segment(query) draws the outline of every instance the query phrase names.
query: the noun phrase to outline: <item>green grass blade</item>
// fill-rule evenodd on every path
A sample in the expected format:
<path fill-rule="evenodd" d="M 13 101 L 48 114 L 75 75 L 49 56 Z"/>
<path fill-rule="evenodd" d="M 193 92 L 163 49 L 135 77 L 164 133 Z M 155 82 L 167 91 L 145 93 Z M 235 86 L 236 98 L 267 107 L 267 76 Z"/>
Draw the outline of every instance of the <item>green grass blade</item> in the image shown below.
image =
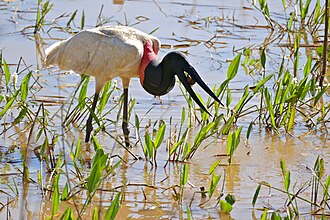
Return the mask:
<path fill-rule="evenodd" d="M 290 111 L 289 115 L 290 113 L 289 121 L 287 125 L 287 129 L 288 131 L 292 129 L 294 124 L 295 114 L 295 108 L 293 105 L 290 110 Z"/>
<path fill-rule="evenodd" d="M 157 135 L 154 142 L 155 148 L 156 149 L 158 149 L 161 144 L 163 141 L 165 133 L 166 125 L 165 123 L 161 125 L 157 133 Z"/>
<path fill-rule="evenodd" d="M 292 25 L 295 17 L 297 15 L 293 12 L 292 11 L 288 24 L 287 25 L 287 29 L 290 30 L 292 29 Z"/>
<path fill-rule="evenodd" d="M 228 68 L 227 73 L 227 78 L 228 80 L 232 80 L 237 74 L 239 65 L 240 63 L 241 53 L 239 54 L 233 59 Z"/>
<path fill-rule="evenodd" d="M 265 209 L 260 219 L 261 220 L 267 220 L 268 210 L 269 209 Z"/>
<path fill-rule="evenodd" d="M 328 201 L 329 196 L 330 198 L 329 193 L 330 179 L 330 175 L 329 175 L 326 180 L 325 185 L 324 183 L 323 193 L 324 197 L 324 201 Z"/>
<path fill-rule="evenodd" d="M 259 184 L 254 194 L 252 202 L 252 205 L 254 208 L 257 201 L 260 191 L 261 188 L 261 184 Z"/>
<path fill-rule="evenodd" d="M 76 15 L 78 11 L 78 9 L 74 11 L 71 16 L 69 20 L 66 25 L 68 27 L 69 27 L 71 23 L 75 18 Z"/>
<path fill-rule="evenodd" d="M 87 187 L 88 192 L 90 195 L 94 193 L 94 192 L 97 188 L 99 184 L 100 180 L 101 173 L 100 172 L 100 167 L 99 163 L 96 163 L 93 167 L 88 178 Z"/>
<path fill-rule="evenodd" d="M 0 111 L 0 119 L 2 119 L 2 117 L 6 114 L 8 110 L 13 104 L 15 100 L 18 93 L 16 93 L 16 95 L 10 98 L 3 109 Z"/>
<path fill-rule="evenodd" d="M 29 89 L 28 85 L 29 87 L 29 82 L 32 75 L 32 74 L 31 70 L 24 78 L 21 84 L 20 90 L 21 92 L 21 100 L 23 103 L 26 99 L 28 94 Z"/>
<path fill-rule="evenodd" d="M 145 136 L 145 144 L 147 155 L 149 159 L 153 158 L 153 152 L 155 148 L 154 149 L 154 145 L 152 141 L 149 133 L 147 132 L 149 131 L 146 131 Z"/>
<path fill-rule="evenodd" d="M 218 160 L 216 161 L 210 166 L 209 170 L 209 174 L 212 174 L 220 163 L 221 161 L 222 160 Z"/>
<path fill-rule="evenodd" d="M 81 140 L 82 139 L 78 138 L 77 144 L 74 155 L 74 158 L 77 158 L 80 153 L 81 147 Z"/>
<path fill-rule="evenodd" d="M 9 83 L 11 74 L 9 68 L 9 66 L 7 64 L 5 59 L 2 60 L 3 69 L 5 76 L 5 83 L 8 89 L 8 87 Z"/>
<path fill-rule="evenodd" d="M 221 131 L 221 132 L 223 135 L 227 135 L 228 134 L 233 123 L 235 119 L 235 115 L 232 115 L 223 127 Z"/>
<path fill-rule="evenodd" d="M 151 35 L 156 32 L 159 28 L 158 26 L 157 28 L 156 28 L 149 33 L 149 35 Z"/>
<path fill-rule="evenodd" d="M 271 96 L 267 87 L 265 90 L 265 95 L 266 103 L 269 114 L 271 118 L 271 123 L 273 127 L 274 128 L 276 129 L 277 127 L 275 122 L 275 118 L 273 106 L 271 100 Z"/>
<path fill-rule="evenodd" d="M 186 206 L 187 220 L 192 220 L 193 219 L 192 216 L 191 210 L 190 206 L 186 205 Z"/>
<path fill-rule="evenodd" d="M 189 166 L 187 163 L 183 165 L 182 173 L 180 181 L 180 186 L 182 187 L 186 184 L 188 180 Z"/>
<path fill-rule="evenodd" d="M 93 213 L 92 220 L 99 220 L 99 209 L 96 207 L 95 206 Z"/>
<path fill-rule="evenodd" d="M 115 89 L 110 90 L 111 88 L 112 81 L 109 81 L 103 88 L 102 93 L 102 97 L 101 95 L 100 100 L 97 108 L 98 108 L 99 113 L 102 114 L 103 111 L 110 97 L 114 90 Z"/>
<path fill-rule="evenodd" d="M 16 124 L 22 121 L 23 118 L 25 117 L 28 110 L 29 109 L 25 106 L 23 106 L 19 114 L 15 119 L 13 123 Z"/>
<path fill-rule="evenodd" d="M 314 104 L 315 106 L 326 91 L 327 91 L 328 87 L 329 86 L 324 86 L 326 87 L 323 87 L 321 91 L 316 94 L 318 95 L 316 95 L 314 100 Z M 1 115 L 0 117 L 1 119 Z"/>
<path fill-rule="evenodd" d="M 69 207 L 68 207 L 63 214 L 60 219 L 61 220 L 73 220 L 75 219 L 71 208 Z"/>
<path fill-rule="evenodd" d="M 81 30 L 84 29 L 85 21 L 85 15 L 84 10 L 82 11 L 81 24 L 80 28 Z"/>
<path fill-rule="evenodd" d="M 106 214 L 105 215 L 104 219 L 110 220 L 114 220 L 119 210 L 121 203 L 121 192 L 118 192 L 118 193 L 107 210 Z"/>
<path fill-rule="evenodd" d="M 282 0 L 282 4 L 285 11 L 287 7 L 286 3 L 286 0 Z"/>
<path fill-rule="evenodd" d="M 186 118 L 186 110 L 183 106 L 181 116 L 181 127 L 184 123 Z"/>
<path fill-rule="evenodd" d="M 263 69 L 266 69 L 266 57 L 265 48 L 264 48 L 261 55 L 261 62 Z"/>
<path fill-rule="evenodd" d="M 242 96 L 235 107 L 236 114 L 242 113 L 241 112 L 244 106 L 247 102 L 248 99 L 252 97 L 250 96 L 249 95 L 249 87 L 247 86 L 245 86 L 244 93 L 243 92 Z"/>
<path fill-rule="evenodd" d="M 66 201 L 69 197 L 69 192 L 68 183 L 66 183 L 62 191 L 61 199 L 62 201 Z"/>
<path fill-rule="evenodd" d="M 89 79 L 90 78 L 86 76 L 82 76 L 84 79 L 84 81 L 81 87 L 81 88 L 78 98 L 79 108 L 82 109 L 84 108 L 86 103 L 85 104 L 85 100 L 87 92 L 88 85 Z"/>
<path fill-rule="evenodd" d="M 249 139 L 251 132 L 252 131 L 254 122 L 252 121 L 249 125 L 246 136 L 247 139 Z"/>
<path fill-rule="evenodd" d="M 265 77 L 265 78 L 260 81 L 259 82 L 254 89 L 253 88 L 254 93 L 258 92 L 261 87 L 271 78 L 272 78 L 274 74 L 272 74 Z"/>
<path fill-rule="evenodd" d="M 281 159 L 280 164 L 281 168 L 284 181 L 285 190 L 288 191 L 290 186 L 290 173 L 291 172 L 287 171 L 285 162 L 282 160 Z"/>
<path fill-rule="evenodd" d="M 211 198 L 221 178 L 221 175 L 217 176 L 215 172 L 212 173 L 212 178 L 211 180 L 209 192 L 208 195 L 209 193 L 209 198 Z"/>
<path fill-rule="evenodd" d="M 53 187 L 52 202 L 52 216 L 53 216 L 57 213 L 59 206 L 60 201 L 59 186 L 59 179 L 60 175 L 58 174 L 57 174 L 54 179 Z"/>
<path fill-rule="evenodd" d="M 230 105 L 232 101 L 232 96 L 231 91 L 228 87 L 227 89 L 227 93 L 226 102 L 226 106 L 229 107 L 229 105 Z"/>

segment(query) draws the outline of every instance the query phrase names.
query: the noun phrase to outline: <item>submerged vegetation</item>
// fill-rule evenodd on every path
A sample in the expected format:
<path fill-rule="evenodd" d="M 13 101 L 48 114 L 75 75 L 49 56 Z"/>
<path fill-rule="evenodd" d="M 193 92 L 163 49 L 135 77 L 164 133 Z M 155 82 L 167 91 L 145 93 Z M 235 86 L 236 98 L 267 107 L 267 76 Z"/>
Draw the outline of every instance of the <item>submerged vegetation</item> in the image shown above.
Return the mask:
<path fill-rule="evenodd" d="M 242 48 L 234 48 L 232 58 L 220 85 L 214 85 L 213 92 L 225 103 L 224 107 L 197 94 L 211 115 L 196 107 L 189 94 L 179 87 L 188 105 L 178 108 L 181 113 L 179 119 L 171 116 L 157 119 L 149 115 L 153 107 L 143 115 L 137 114 L 135 110 L 137 99 L 131 99 L 129 108 L 130 124 L 135 129 L 135 141 L 130 148 L 125 147 L 122 133 L 117 133 L 117 126 L 121 120 L 122 103 L 121 88 L 114 79 L 103 88 L 94 117 L 93 147 L 82 143 L 79 136 L 85 129 L 84 123 L 90 111 L 93 98 L 88 95 L 89 77 L 83 76 L 69 97 L 52 94 L 51 99 L 42 98 L 47 87 L 38 73 L 45 71 L 57 73 L 56 69 L 41 70 L 25 62 L 22 56 L 16 65 L 7 63 L 5 49 L 0 54 L 1 91 L 0 95 L 1 145 L 1 191 L 4 195 L 1 199 L 0 209 L 8 219 L 12 219 L 11 204 L 18 202 L 22 193 L 23 200 L 27 200 L 26 189 L 33 186 L 37 195 L 49 205 L 50 212 L 44 212 L 44 218 L 77 219 L 114 219 L 120 212 L 122 205 L 142 200 L 146 204 L 151 204 L 158 209 L 163 208 L 158 199 L 150 193 L 165 195 L 179 206 L 181 218 L 193 219 L 195 206 L 205 209 L 216 207 L 221 215 L 229 215 L 235 208 L 237 195 L 225 187 L 226 171 L 240 162 L 235 160 L 235 154 L 242 145 L 253 148 L 249 143 L 255 129 L 275 136 L 294 137 L 295 128 L 303 126 L 306 131 L 327 134 L 330 123 L 330 108 L 327 66 L 328 46 L 324 36 L 328 36 L 328 14 L 324 4 L 317 0 L 312 5 L 310 0 L 282 1 L 284 19 L 277 19 L 279 15 L 272 11 L 266 0 L 252 1 L 250 10 L 258 11 L 263 17 L 267 25 L 241 28 L 266 29 L 269 34 L 260 45 L 247 45 Z M 311 205 L 310 215 L 326 217 L 330 216 L 329 197 L 330 176 L 326 174 L 325 159 L 318 157 L 313 168 L 307 167 L 312 177 L 298 186 L 293 180 L 284 160 L 280 162 L 283 187 L 276 187 L 265 181 L 255 180 L 256 191 L 251 196 L 252 206 L 256 209 L 263 189 L 286 195 L 283 207 L 273 209 L 270 202 L 260 210 L 260 219 L 294 219 L 302 215 L 300 206 Z M 39 0 L 36 9 L 36 18 L 20 32 L 36 41 L 39 61 L 43 62 L 43 47 L 53 29 L 66 36 L 74 34 L 85 27 L 85 10 L 78 19 L 79 10 L 60 15 L 51 21 L 47 18 L 57 3 Z M 205 29 L 212 25 L 219 27 L 224 23 L 239 27 L 228 18 L 210 17 L 188 21 L 178 17 L 195 29 Z M 210 162 L 199 191 L 194 184 L 199 180 L 191 180 L 194 164 L 194 156 Z M 176 39 L 188 43 L 170 46 L 178 49 L 201 44 L 216 50 L 219 44 L 219 38 L 216 33 L 209 41 L 189 39 Z M 147 176 L 143 183 L 121 177 L 121 172 L 127 172 L 128 167 Z M 111 18 L 103 16 L 104 10 L 102 5 L 95 26 L 111 24 L 134 25 L 128 22 L 116 22 Z M 251 82 L 244 84 L 238 94 L 232 85 L 240 74 L 252 78 Z M 217 146 L 216 154 L 211 158 L 202 157 L 203 152 Z M 166 175 L 156 178 L 160 166 L 164 167 Z M 133 195 L 129 189 L 142 191 L 139 196 Z M 8 144 L 9 139 L 17 139 L 13 145 Z M 138 17 L 138 23 L 149 19 Z M 7 173 L 13 165 L 16 171 Z M 144 168 L 136 165 L 142 161 Z M 199 195 L 201 202 L 195 201 Z M 223 167 L 224 175 L 219 174 Z M 14 160 L 12 154 L 18 153 Z M 24 132 L 28 138 L 22 138 Z"/>

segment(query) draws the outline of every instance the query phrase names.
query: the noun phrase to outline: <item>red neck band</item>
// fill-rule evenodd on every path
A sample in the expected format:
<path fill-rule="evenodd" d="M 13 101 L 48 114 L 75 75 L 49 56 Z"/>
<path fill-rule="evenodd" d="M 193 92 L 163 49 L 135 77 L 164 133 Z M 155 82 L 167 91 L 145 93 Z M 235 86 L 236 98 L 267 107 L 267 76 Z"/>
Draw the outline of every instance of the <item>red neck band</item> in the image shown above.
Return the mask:
<path fill-rule="evenodd" d="M 140 67 L 140 82 L 142 86 L 144 82 L 145 70 L 148 64 L 157 57 L 153 49 L 152 44 L 150 41 L 147 41 L 144 45 L 144 51 L 143 56 L 141 60 Z"/>

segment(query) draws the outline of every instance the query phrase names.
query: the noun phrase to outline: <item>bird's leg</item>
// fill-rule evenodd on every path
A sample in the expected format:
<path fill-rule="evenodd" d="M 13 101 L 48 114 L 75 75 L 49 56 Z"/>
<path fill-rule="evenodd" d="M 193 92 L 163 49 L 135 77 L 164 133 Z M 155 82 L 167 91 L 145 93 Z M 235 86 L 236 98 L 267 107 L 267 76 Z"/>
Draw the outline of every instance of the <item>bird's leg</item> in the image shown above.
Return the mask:
<path fill-rule="evenodd" d="M 90 113 L 89 117 L 86 123 L 86 134 L 85 141 L 86 143 L 89 142 L 91 133 L 93 128 L 92 126 L 92 122 L 93 116 L 91 112 Z M 95 93 L 92 105 L 92 107 L 91 111 L 94 112 L 95 110 L 99 95 L 99 93 Z"/>
<path fill-rule="evenodd" d="M 124 88 L 124 99 L 123 114 L 123 118 L 122 127 L 124 135 L 125 141 L 126 148 L 127 147 L 129 147 L 129 137 L 128 120 L 128 88 Z"/>

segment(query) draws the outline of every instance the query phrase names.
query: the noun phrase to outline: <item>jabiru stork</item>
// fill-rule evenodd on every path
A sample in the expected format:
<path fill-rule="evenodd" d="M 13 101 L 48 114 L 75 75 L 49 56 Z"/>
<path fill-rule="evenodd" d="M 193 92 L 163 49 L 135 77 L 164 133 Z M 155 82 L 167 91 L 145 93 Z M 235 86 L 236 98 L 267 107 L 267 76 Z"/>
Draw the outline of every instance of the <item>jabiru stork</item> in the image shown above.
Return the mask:
<path fill-rule="evenodd" d="M 63 70 L 71 70 L 77 73 L 95 77 L 95 93 L 91 109 L 94 113 L 100 92 L 105 84 L 114 77 L 121 77 L 124 90 L 124 101 L 122 127 L 125 139 L 125 143 L 128 148 L 129 144 L 128 113 L 128 88 L 131 77 L 140 77 L 140 81 L 144 89 L 149 93 L 155 96 L 161 96 L 166 94 L 171 91 L 175 83 L 175 76 L 176 74 L 190 95 L 194 100 L 204 111 L 208 112 L 195 93 L 190 86 L 196 82 L 215 100 L 222 105 L 218 98 L 203 81 L 195 69 L 180 52 L 169 52 L 161 61 L 157 57 L 161 44 L 158 38 L 147 34 L 134 28 L 125 26 L 107 26 L 81 31 L 69 39 L 54 43 L 53 45 L 46 49 L 45 66 L 56 65 Z M 85 142 L 89 142 L 92 129 L 92 114 L 90 114 L 86 124 L 86 133 Z"/>

